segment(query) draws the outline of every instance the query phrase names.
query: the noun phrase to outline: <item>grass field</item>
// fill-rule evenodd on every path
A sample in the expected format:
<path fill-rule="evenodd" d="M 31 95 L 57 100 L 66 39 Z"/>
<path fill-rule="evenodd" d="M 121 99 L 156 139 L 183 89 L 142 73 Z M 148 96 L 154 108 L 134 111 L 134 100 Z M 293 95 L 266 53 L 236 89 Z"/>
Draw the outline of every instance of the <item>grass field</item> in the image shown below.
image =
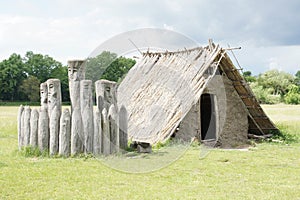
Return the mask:
<path fill-rule="evenodd" d="M 176 161 L 164 168 L 154 172 L 137 174 L 125 173 L 111 169 L 95 158 L 45 158 L 25 157 L 17 151 L 17 126 L 16 121 L 17 107 L 0 107 L 0 199 L 300 199 L 300 143 L 285 144 L 281 143 L 261 143 L 246 150 L 229 150 L 215 149 L 210 151 L 204 158 L 200 158 L 200 147 L 191 147 Z M 265 105 L 264 108 L 274 122 L 290 134 L 300 136 L 300 106 L 280 105 Z"/>

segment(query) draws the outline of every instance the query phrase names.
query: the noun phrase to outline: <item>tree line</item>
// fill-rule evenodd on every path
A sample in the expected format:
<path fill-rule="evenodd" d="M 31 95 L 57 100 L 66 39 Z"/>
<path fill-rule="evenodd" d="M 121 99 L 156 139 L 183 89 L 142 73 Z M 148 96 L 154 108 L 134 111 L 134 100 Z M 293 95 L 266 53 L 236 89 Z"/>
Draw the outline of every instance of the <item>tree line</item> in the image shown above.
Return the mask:
<path fill-rule="evenodd" d="M 0 62 L 0 101 L 26 101 L 39 102 L 39 84 L 50 78 L 55 78 L 60 79 L 62 92 L 63 101 L 66 102 L 70 101 L 69 95 L 68 76 L 68 68 L 48 55 L 44 55 L 37 53 L 33 53 L 32 51 L 28 51 L 23 57 L 21 55 L 14 53 L 4 60 Z M 260 103 L 273 104 L 277 103 L 300 104 L 300 70 L 294 75 L 281 71 L 275 70 L 271 70 L 254 77 L 251 72 L 247 71 L 242 74 L 249 84 Z M 129 58 L 121 57 L 114 53 L 107 51 L 103 51 L 102 53 L 94 57 L 87 59 L 86 66 L 86 79 L 92 80 L 94 82 L 100 79 L 105 79 L 113 81 L 120 82 L 135 63 L 137 62 Z"/>
<path fill-rule="evenodd" d="M 246 80 L 249 84 L 260 103 L 269 104 L 283 103 L 292 104 L 300 104 L 300 70 L 297 71 L 295 75 L 282 71 L 276 70 L 278 69 L 273 69 L 260 74 L 257 76 L 252 76 L 252 73 L 249 71 L 244 72 L 243 75 Z"/>
<path fill-rule="evenodd" d="M 32 51 L 28 51 L 23 57 L 21 55 L 14 53 L 7 59 L 2 60 L 0 63 L 0 101 L 24 101 L 39 102 L 39 93 L 40 83 L 45 82 L 47 79 L 54 78 L 60 79 L 61 83 L 62 97 L 64 102 L 70 102 L 68 80 L 68 71 L 67 66 L 65 66 L 60 62 L 47 55 L 43 55 L 38 53 L 33 53 Z M 86 79 L 90 79 L 94 81 L 101 79 L 104 79 L 119 82 L 135 63 L 135 60 L 123 57 L 118 57 L 115 53 L 104 51 L 102 53 L 95 57 L 87 59 L 86 66 Z"/>

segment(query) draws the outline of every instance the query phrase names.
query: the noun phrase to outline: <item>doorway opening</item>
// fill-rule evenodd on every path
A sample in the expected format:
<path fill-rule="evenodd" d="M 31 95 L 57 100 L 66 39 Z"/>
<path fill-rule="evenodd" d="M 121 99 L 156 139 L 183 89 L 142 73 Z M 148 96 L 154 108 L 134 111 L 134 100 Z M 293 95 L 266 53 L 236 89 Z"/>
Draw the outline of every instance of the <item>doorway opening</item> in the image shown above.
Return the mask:
<path fill-rule="evenodd" d="M 216 114 L 215 99 L 215 95 L 211 94 L 203 94 L 202 93 L 200 102 L 201 122 L 201 140 L 215 140 L 216 138 Z"/>

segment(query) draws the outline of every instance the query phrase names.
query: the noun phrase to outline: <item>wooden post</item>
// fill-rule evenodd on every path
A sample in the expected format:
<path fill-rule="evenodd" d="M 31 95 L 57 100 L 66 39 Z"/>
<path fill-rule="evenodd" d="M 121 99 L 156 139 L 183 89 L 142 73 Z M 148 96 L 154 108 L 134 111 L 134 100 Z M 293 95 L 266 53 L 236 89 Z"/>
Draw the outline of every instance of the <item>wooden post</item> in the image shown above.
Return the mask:
<path fill-rule="evenodd" d="M 92 85 L 92 81 L 90 80 L 84 80 L 80 81 L 80 91 L 81 111 L 82 123 L 83 127 L 84 143 L 84 152 L 87 153 L 92 153 L 93 151 L 93 136 L 94 132 L 93 117 L 93 110 Z"/>
<path fill-rule="evenodd" d="M 93 148 L 94 155 L 100 155 L 102 153 L 101 151 L 102 137 L 102 133 L 101 118 L 101 114 L 99 109 L 97 107 L 94 112 L 94 138 L 93 142 L 94 150 Z"/>
<path fill-rule="evenodd" d="M 37 110 L 38 109 L 34 109 L 31 111 L 30 124 L 30 146 L 35 147 L 39 146 L 38 145 L 38 126 L 39 114 Z"/>
<path fill-rule="evenodd" d="M 17 121 L 18 119 L 18 145 L 20 151 L 22 146 L 23 141 L 22 126 L 22 114 L 24 110 L 24 108 L 22 104 L 20 107 L 19 106 Z"/>
<path fill-rule="evenodd" d="M 101 120 L 102 122 L 102 137 L 103 135 L 102 142 L 102 151 L 104 155 L 109 155 L 110 153 L 110 135 L 109 124 L 107 116 L 107 112 L 106 108 L 103 108 Z"/>
<path fill-rule="evenodd" d="M 84 60 L 70 60 L 72 61 L 68 61 L 68 71 L 69 87 L 71 103 L 71 154 L 74 155 L 82 152 L 82 146 L 84 138 L 83 136 L 82 125 L 81 111 L 80 104 L 80 81 L 84 79 L 85 77 L 85 65 Z"/>
<path fill-rule="evenodd" d="M 119 112 L 119 141 L 120 149 L 124 150 L 125 152 L 128 145 L 128 114 L 126 109 L 125 106 L 122 105 Z"/>
<path fill-rule="evenodd" d="M 23 129 L 24 131 L 23 146 L 29 146 L 30 142 L 30 124 L 31 108 L 29 106 L 25 106 L 24 113 L 24 129 Z"/>
<path fill-rule="evenodd" d="M 49 147 L 49 151 L 50 155 L 54 155 L 58 153 L 58 144 L 59 128 L 59 124 L 61 113 L 61 89 L 60 80 L 58 79 L 49 79 L 47 80 L 48 98 L 48 106 L 49 124 L 50 134 Z"/>
<path fill-rule="evenodd" d="M 115 107 L 117 111 L 117 93 L 116 82 L 105 80 L 99 80 L 95 82 L 96 100 L 97 105 L 100 110 L 101 113 L 103 108 L 104 108 L 108 111 L 110 106 L 113 104 Z"/>
<path fill-rule="evenodd" d="M 43 82 L 45 83 L 41 83 L 40 86 L 40 99 L 41 107 L 45 109 L 48 109 L 48 95 L 47 82 Z"/>
<path fill-rule="evenodd" d="M 119 152 L 119 132 L 118 121 L 118 117 L 117 112 L 114 105 L 112 104 L 109 109 L 108 116 L 109 125 L 110 143 L 110 152 L 111 154 Z"/>
<path fill-rule="evenodd" d="M 71 132 L 71 154 L 73 155 L 78 154 L 82 152 L 82 146 L 84 139 L 82 124 L 81 111 L 80 107 L 80 103 L 78 105 L 76 100 L 72 107 Z M 77 97 L 79 101 L 80 102 L 80 83 L 81 82 L 77 81 L 73 83 L 74 90 L 73 91 L 73 95 Z"/>
<path fill-rule="evenodd" d="M 70 114 L 69 109 L 65 109 L 62 114 L 60 121 L 59 140 L 59 155 L 67 157 L 70 155 L 71 149 L 70 145 L 71 143 L 71 118 Z"/>
<path fill-rule="evenodd" d="M 49 147 L 49 117 L 47 108 L 45 108 L 41 107 L 39 112 L 38 129 L 38 146 L 41 152 L 42 151 L 48 151 Z"/>
<path fill-rule="evenodd" d="M 83 60 L 72 60 L 68 61 L 68 72 L 69 86 L 70 96 L 72 107 L 73 110 L 73 106 L 77 107 L 80 103 L 80 99 L 76 97 L 78 96 L 76 95 L 78 93 L 75 91 L 80 89 L 75 87 L 74 86 L 73 84 L 76 82 L 80 82 L 80 81 L 85 79 L 85 61 Z M 75 92 L 76 94 L 74 94 Z"/>

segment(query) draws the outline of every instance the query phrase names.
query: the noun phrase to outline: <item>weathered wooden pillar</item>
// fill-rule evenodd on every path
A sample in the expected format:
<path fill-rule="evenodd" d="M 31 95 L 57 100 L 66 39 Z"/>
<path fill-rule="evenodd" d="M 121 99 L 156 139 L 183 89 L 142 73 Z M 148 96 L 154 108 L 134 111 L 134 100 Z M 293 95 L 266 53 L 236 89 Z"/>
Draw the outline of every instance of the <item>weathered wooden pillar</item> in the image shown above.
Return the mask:
<path fill-rule="evenodd" d="M 49 151 L 50 155 L 54 155 L 58 153 L 58 144 L 59 128 L 59 124 L 61 113 L 61 87 L 60 80 L 58 79 L 49 79 L 47 80 L 48 98 L 48 105 L 49 125 L 49 131 L 50 135 L 49 144 Z"/>
<path fill-rule="evenodd" d="M 73 155 L 78 154 L 82 152 L 82 146 L 84 137 L 83 134 L 82 122 L 80 104 L 80 83 L 81 82 L 77 81 L 73 83 L 74 90 L 73 91 L 73 95 L 76 96 L 77 96 L 78 100 L 74 101 L 75 102 L 72 107 L 71 127 L 71 154 Z"/>
<path fill-rule="evenodd" d="M 80 89 L 78 88 L 73 85 L 75 81 L 76 82 L 80 82 L 80 81 L 85 79 L 85 60 L 71 60 L 69 61 L 68 62 L 68 72 L 69 86 L 70 96 L 72 108 L 72 110 L 74 106 L 80 106 L 80 101 L 79 96 L 77 99 L 77 93 L 79 92 L 75 91 Z"/>
<path fill-rule="evenodd" d="M 41 83 L 40 86 L 40 100 L 41 108 L 48 109 L 48 93 L 47 82 L 43 82 L 45 83 Z"/>
<path fill-rule="evenodd" d="M 24 147 L 24 138 L 25 124 L 25 106 L 21 116 L 21 148 Z"/>
<path fill-rule="evenodd" d="M 38 109 L 34 109 L 31 111 L 30 124 L 30 146 L 35 147 L 39 146 L 38 145 L 38 126 L 39 114 L 37 110 Z"/>
<path fill-rule="evenodd" d="M 111 154 L 119 152 L 119 135 L 118 118 L 118 114 L 116 110 L 114 105 L 112 104 L 109 109 L 108 116 L 109 125 L 110 143 L 110 152 Z"/>
<path fill-rule="evenodd" d="M 101 114 L 99 109 L 97 107 L 94 111 L 94 131 L 93 148 L 94 155 L 99 155 L 103 152 L 101 152 L 102 137 L 102 133 L 101 118 Z"/>
<path fill-rule="evenodd" d="M 93 151 L 93 137 L 94 133 L 93 116 L 93 106 L 92 87 L 92 81 L 90 80 L 84 80 L 80 81 L 80 92 L 81 110 L 81 114 L 83 127 L 84 141 L 84 152 L 87 153 L 92 153 Z"/>
<path fill-rule="evenodd" d="M 56 106 L 57 111 L 59 111 L 61 115 L 61 105 L 62 101 L 61 94 L 61 84 L 59 79 L 48 79 L 47 82 L 48 104 L 47 103 L 48 109 L 48 111 L 49 119 L 53 113 L 53 111 L 55 108 Z"/>
<path fill-rule="evenodd" d="M 38 146 L 41 152 L 42 151 L 48 151 L 49 147 L 49 124 L 48 105 L 48 93 L 47 82 L 45 82 L 40 84 L 40 100 L 41 106 L 39 111 L 38 128 Z"/>
<path fill-rule="evenodd" d="M 119 141 L 120 149 L 125 151 L 128 146 L 128 114 L 126 109 L 125 106 L 122 105 L 119 112 Z"/>
<path fill-rule="evenodd" d="M 69 87 L 71 103 L 71 154 L 74 155 L 82 152 L 82 146 L 84 138 L 83 135 L 82 121 L 80 103 L 80 81 L 84 79 L 85 77 L 85 64 L 84 60 L 70 60 L 72 61 L 68 61 L 68 69 Z"/>
<path fill-rule="evenodd" d="M 18 144 L 19 150 L 21 150 L 23 142 L 22 126 L 22 114 L 24 110 L 24 108 L 22 104 L 20 107 L 19 106 L 17 121 L 18 119 Z"/>
<path fill-rule="evenodd" d="M 29 146 L 30 142 L 30 124 L 31 108 L 29 106 L 25 106 L 24 113 L 24 135 L 23 146 Z"/>
<path fill-rule="evenodd" d="M 42 151 L 48 151 L 49 147 L 49 122 L 48 109 L 46 108 L 41 107 L 39 112 L 38 129 L 38 146 L 41 152 Z"/>
<path fill-rule="evenodd" d="M 102 123 L 102 151 L 104 155 L 109 155 L 110 153 L 110 137 L 109 122 L 107 116 L 107 112 L 106 108 L 103 108 L 101 119 Z"/>
<path fill-rule="evenodd" d="M 71 148 L 71 116 L 69 110 L 70 109 L 65 109 L 62 113 L 60 121 L 59 140 L 59 155 L 67 157 L 70 156 Z"/>
<path fill-rule="evenodd" d="M 101 113 L 103 108 L 104 108 L 108 111 L 110 107 L 113 104 L 115 106 L 116 110 L 118 110 L 117 105 L 117 86 L 116 82 L 105 80 L 99 80 L 95 82 L 96 99 L 97 107 L 100 109 Z"/>

